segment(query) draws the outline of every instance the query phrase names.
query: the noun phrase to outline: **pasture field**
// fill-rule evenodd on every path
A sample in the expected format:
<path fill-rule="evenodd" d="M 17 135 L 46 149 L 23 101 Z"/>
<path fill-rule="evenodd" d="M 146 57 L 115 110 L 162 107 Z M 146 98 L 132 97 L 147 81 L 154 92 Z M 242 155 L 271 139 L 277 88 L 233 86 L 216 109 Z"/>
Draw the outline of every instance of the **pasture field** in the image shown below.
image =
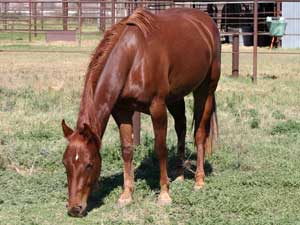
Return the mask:
<path fill-rule="evenodd" d="M 76 122 L 85 71 L 90 57 L 88 53 L 30 53 L 0 52 L 0 224 L 123 224 L 300 224 L 300 68 L 300 57 L 289 55 L 280 56 L 268 55 L 260 55 L 258 85 L 253 85 L 250 80 L 252 55 L 241 55 L 241 76 L 237 79 L 231 78 L 231 54 L 223 54 L 222 67 L 222 75 L 217 92 L 217 100 L 220 138 L 214 154 L 206 160 L 206 187 L 198 192 L 193 190 L 193 176 L 196 158 L 192 136 L 191 122 L 192 102 L 191 95 L 186 98 L 188 125 L 186 155 L 186 178 L 184 182 L 172 182 L 170 188 L 173 203 L 169 206 L 161 207 L 156 202 L 159 190 L 159 172 L 157 160 L 153 151 L 153 134 L 149 117 L 143 114 L 142 118 L 141 145 L 136 148 L 134 158 L 136 183 L 133 203 L 123 208 L 118 208 L 116 202 L 122 190 L 122 165 L 118 129 L 111 119 L 103 140 L 101 152 L 103 159 L 100 187 L 91 197 L 91 209 L 87 217 L 81 219 L 68 217 L 65 206 L 67 199 L 67 187 L 65 171 L 61 162 L 66 143 L 62 133 L 60 123 L 63 117 L 73 128 Z M 19 50 L 66 50 L 79 48 L 60 43 L 48 45 L 1 45 L 0 49 Z M 172 120 L 170 117 L 168 138 L 169 158 L 169 177 L 174 180 L 174 159 L 177 142 Z M 84 50 L 91 51 L 95 43 L 90 43 Z M 270 50 L 259 49 L 265 53 Z"/>

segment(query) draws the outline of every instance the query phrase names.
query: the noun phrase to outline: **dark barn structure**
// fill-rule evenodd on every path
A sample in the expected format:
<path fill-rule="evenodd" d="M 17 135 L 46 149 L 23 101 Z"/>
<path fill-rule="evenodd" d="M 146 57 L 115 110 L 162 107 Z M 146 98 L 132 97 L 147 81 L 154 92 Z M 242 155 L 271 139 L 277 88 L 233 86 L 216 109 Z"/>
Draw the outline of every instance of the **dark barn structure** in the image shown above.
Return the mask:
<path fill-rule="evenodd" d="M 217 1 L 211 0 L 193 1 L 179 0 L 174 1 L 180 5 L 189 4 L 190 7 L 197 8 L 207 12 L 210 16 L 214 18 L 215 22 L 218 23 L 219 28 L 223 33 L 242 32 L 246 33 L 249 32 L 253 32 L 253 20 L 254 14 L 253 1 L 237 1 L 233 0 L 231 1 L 221 0 Z M 265 22 L 267 17 L 277 17 L 281 15 L 282 3 L 278 0 L 275 4 L 275 1 L 259 1 L 258 8 L 258 32 L 264 33 L 268 33 L 268 28 Z M 258 40 L 258 46 L 266 46 L 270 45 L 271 39 L 270 35 L 267 34 L 263 35 L 259 35 Z M 252 35 L 244 35 L 241 44 L 248 46 L 253 46 L 253 39 Z M 230 36 L 225 36 L 223 40 L 226 43 L 232 42 Z"/>

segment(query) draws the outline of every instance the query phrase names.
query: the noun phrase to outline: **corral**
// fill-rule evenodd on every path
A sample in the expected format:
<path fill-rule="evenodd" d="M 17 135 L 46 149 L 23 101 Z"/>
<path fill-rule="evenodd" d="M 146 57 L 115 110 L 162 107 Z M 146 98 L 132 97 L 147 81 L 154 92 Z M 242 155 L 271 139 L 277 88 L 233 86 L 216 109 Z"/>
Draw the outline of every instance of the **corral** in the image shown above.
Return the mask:
<path fill-rule="evenodd" d="M 92 49 L 98 43 L 97 39 L 83 39 L 80 47 L 76 44 L 63 42 L 46 44 L 41 42 L 25 43 L 12 42 L 5 40 L 1 43 L 0 66 L 0 129 L 0 223 L 7 224 L 193 224 L 250 224 L 295 224 L 299 221 L 300 175 L 299 160 L 300 120 L 300 58 L 297 50 L 274 49 L 277 55 L 271 54 L 269 49 L 261 47 L 258 57 L 258 81 L 256 85 L 251 83 L 252 69 L 252 47 L 240 47 L 241 51 L 246 53 L 240 55 L 240 75 L 238 79 L 232 78 L 231 55 L 226 53 L 231 50 L 231 45 L 224 44 L 222 58 L 222 76 L 217 92 L 218 113 L 220 128 L 220 138 L 217 150 L 206 161 L 207 184 L 205 188 L 197 192 L 192 190 L 195 167 L 195 154 L 191 128 L 187 135 L 186 173 L 187 178 L 183 183 L 177 182 L 171 183 L 172 206 L 159 207 L 155 202 L 159 187 L 158 179 L 159 169 L 153 150 L 153 135 L 149 117 L 142 115 L 141 144 L 135 151 L 134 158 L 136 181 L 136 189 L 133 203 L 125 208 L 116 208 L 116 201 L 122 189 L 122 164 L 118 131 L 113 121 L 110 122 L 103 141 L 102 155 L 104 164 L 99 191 L 93 194 L 91 210 L 88 217 L 79 220 L 68 217 L 65 211 L 67 196 L 66 178 L 61 160 L 66 143 L 61 132 L 60 122 L 62 118 L 66 118 L 75 125 L 84 76 Z M 176 137 L 170 118 L 168 139 L 170 176 L 173 177 Z M 187 96 L 188 128 L 192 125 L 192 99 Z"/>

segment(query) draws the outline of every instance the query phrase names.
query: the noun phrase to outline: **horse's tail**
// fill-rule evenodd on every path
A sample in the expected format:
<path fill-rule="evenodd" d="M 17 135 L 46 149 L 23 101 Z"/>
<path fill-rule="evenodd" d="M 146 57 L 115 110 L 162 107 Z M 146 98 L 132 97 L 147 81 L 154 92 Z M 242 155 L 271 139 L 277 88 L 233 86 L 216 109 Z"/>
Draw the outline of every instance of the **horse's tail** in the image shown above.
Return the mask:
<path fill-rule="evenodd" d="M 213 94 L 212 106 L 212 110 L 210 120 L 210 122 L 208 126 L 208 135 L 205 142 L 205 154 L 207 155 L 211 155 L 213 151 L 213 147 L 216 143 L 218 138 L 219 132 L 218 125 L 217 112 L 216 105 L 215 94 Z"/>

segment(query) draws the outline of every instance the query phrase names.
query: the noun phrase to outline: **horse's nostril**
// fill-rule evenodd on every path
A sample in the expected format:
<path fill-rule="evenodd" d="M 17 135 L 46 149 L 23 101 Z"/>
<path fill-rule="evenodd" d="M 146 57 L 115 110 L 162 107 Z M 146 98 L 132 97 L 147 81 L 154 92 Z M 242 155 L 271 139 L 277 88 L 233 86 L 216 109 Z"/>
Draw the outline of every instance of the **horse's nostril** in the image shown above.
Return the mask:
<path fill-rule="evenodd" d="M 81 210 L 81 207 L 79 206 L 75 207 L 74 206 L 73 211 L 77 214 L 79 214 Z"/>
<path fill-rule="evenodd" d="M 82 209 L 82 205 L 80 205 L 77 207 L 81 210 Z"/>
<path fill-rule="evenodd" d="M 80 216 L 81 211 L 82 207 L 78 206 L 76 207 L 72 207 L 68 212 L 69 215 L 71 216 L 75 216 L 76 217 Z"/>

